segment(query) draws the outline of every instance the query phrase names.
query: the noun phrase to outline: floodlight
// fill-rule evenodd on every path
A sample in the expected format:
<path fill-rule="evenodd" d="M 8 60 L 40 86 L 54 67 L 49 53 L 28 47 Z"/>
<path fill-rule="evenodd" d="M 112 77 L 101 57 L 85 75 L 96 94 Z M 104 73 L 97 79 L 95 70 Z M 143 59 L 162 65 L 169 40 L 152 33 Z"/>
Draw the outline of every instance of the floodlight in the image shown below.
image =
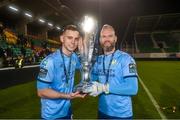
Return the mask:
<path fill-rule="evenodd" d="M 48 25 L 52 27 L 54 25 L 52 23 L 48 23 Z"/>
<path fill-rule="evenodd" d="M 61 29 L 59 26 L 55 27 L 59 30 Z"/>
<path fill-rule="evenodd" d="M 26 12 L 24 13 L 27 17 L 32 18 L 32 15 Z"/>
<path fill-rule="evenodd" d="M 12 6 L 9 6 L 10 9 L 17 12 L 19 11 L 16 7 Z"/>
<path fill-rule="evenodd" d="M 88 32 L 92 32 L 92 30 L 93 30 L 95 26 L 95 22 L 93 18 L 88 16 L 85 16 L 84 21 L 82 23 L 82 27 L 84 31 L 90 33 Z"/>
<path fill-rule="evenodd" d="M 45 21 L 46 20 L 40 19 L 39 18 L 39 22 L 44 23 Z"/>

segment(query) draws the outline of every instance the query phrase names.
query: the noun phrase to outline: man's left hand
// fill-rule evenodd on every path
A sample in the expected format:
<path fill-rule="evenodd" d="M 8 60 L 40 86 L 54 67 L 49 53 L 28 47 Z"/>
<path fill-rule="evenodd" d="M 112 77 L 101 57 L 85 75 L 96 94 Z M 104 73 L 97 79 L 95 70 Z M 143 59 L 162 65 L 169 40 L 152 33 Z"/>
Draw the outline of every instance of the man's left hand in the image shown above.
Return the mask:
<path fill-rule="evenodd" d="M 102 93 L 104 93 L 108 94 L 109 92 L 109 84 L 104 84 L 94 81 L 96 82 L 93 82 L 83 88 L 83 93 L 89 93 L 90 96 L 94 96 L 95 97 Z"/>

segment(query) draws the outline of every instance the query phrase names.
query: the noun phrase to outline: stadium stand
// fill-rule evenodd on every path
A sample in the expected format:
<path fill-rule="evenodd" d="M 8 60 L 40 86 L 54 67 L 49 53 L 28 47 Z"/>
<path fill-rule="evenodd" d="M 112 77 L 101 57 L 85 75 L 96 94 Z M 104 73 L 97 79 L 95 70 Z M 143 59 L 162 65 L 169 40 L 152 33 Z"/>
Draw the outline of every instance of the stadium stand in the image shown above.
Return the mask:
<path fill-rule="evenodd" d="M 136 34 L 136 38 L 139 50 L 141 53 L 157 52 L 161 52 L 160 48 L 156 48 L 153 43 L 151 38 L 150 34 L 138 34 L 140 35 Z"/>
<path fill-rule="evenodd" d="M 2 33 L 0 37 L 0 46 L 2 54 L 1 55 L 1 63 L 5 64 L 0 66 L 0 67 L 4 67 L 15 66 L 17 69 L 17 61 L 20 61 L 18 60 L 23 59 L 23 65 L 26 65 L 39 64 L 40 61 L 49 54 L 53 51 L 55 51 L 60 45 L 60 43 L 49 39 L 45 40 L 36 36 L 29 35 L 25 36 L 24 34 L 20 33 L 12 32 L 14 31 L 8 28 L 5 28 Z M 2 60 L 3 59 L 5 60 Z"/>
<path fill-rule="evenodd" d="M 180 20 L 180 14 L 178 13 L 174 14 L 165 14 L 159 15 L 143 16 L 139 16 L 131 18 L 130 22 L 128 26 L 128 29 L 125 34 L 125 38 L 123 39 L 123 43 L 121 44 L 121 48 L 125 50 L 129 49 L 128 50 L 128 52 L 132 54 L 145 53 L 157 53 L 162 54 L 160 53 L 177 54 L 180 50 L 180 23 L 179 18 Z M 133 49 L 130 49 L 127 47 L 132 46 Z"/>
<path fill-rule="evenodd" d="M 169 33 L 160 33 L 158 34 L 154 34 L 154 37 L 157 43 L 163 43 L 159 45 L 161 46 L 161 47 L 165 49 L 166 52 L 177 52 L 179 48 L 179 45 L 177 43 L 179 42 L 171 36 L 173 35 Z"/>

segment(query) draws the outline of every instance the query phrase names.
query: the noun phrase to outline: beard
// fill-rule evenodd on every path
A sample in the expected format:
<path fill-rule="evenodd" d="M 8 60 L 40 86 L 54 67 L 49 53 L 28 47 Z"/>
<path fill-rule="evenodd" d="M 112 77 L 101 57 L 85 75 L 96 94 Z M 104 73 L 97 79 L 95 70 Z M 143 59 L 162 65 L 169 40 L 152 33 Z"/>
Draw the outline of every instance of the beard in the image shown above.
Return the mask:
<path fill-rule="evenodd" d="M 101 44 L 102 48 L 103 48 L 104 52 L 111 52 L 115 47 L 115 42 L 112 42 L 112 44 L 111 42 L 109 46 L 105 46 L 104 44 Z"/>

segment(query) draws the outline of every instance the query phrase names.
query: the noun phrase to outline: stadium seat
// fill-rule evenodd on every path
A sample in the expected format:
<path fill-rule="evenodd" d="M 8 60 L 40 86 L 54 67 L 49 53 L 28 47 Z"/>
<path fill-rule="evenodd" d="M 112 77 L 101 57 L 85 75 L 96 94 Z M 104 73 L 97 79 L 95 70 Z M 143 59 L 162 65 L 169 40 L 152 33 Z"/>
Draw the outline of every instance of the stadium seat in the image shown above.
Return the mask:
<path fill-rule="evenodd" d="M 152 40 L 150 36 L 150 34 L 139 34 L 141 35 L 136 35 L 136 42 L 137 40 L 138 49 L 139 49 L 141 53 L 150 53 L 154 52 L 157 53 L 161 52 L 160 48 L 155 48 L 153 44 Z"/>

